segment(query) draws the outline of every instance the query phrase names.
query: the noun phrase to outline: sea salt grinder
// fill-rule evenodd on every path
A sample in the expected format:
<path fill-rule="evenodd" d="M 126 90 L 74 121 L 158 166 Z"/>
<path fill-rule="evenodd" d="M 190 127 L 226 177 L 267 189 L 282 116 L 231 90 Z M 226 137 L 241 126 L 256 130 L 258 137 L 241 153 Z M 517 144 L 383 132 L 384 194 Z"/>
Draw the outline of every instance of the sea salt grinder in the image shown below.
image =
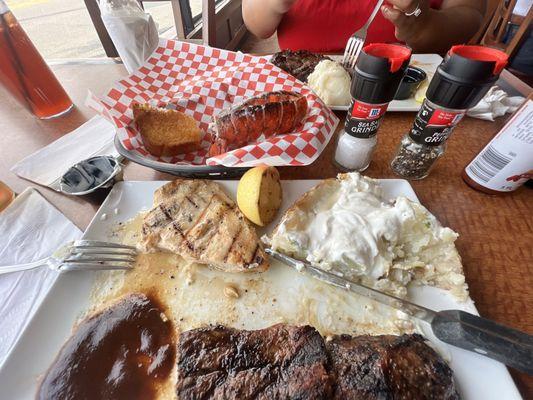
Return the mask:
<path fill-rule="evenodd" d="M 359 56 L 354 71 L 351 88 L 352 101 L 348 111 L 344 130 L 339 137 L 335 153 L 335 162 L 341 169 L 351 171 L 363 171 L 369 166 L 377 141 L 376 135 L 388 106 L 389 102 L 393 100 L 395 94 L 403 78 L 409 63 L 411 55 L 411 49 L 406 46 L 380 43 L 374 43 L 364 47 Z"/>

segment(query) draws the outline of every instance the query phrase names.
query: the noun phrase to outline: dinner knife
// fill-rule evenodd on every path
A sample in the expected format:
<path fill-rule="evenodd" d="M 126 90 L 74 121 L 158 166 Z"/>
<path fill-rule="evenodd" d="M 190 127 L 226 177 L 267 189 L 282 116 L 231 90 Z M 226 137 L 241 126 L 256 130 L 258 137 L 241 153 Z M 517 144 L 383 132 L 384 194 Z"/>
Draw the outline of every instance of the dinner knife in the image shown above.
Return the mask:
<path fill-rule="evenodd" d="M 460 348 L 468 350 L 496 360 L 529 374 L 533 374 L 533 336 L 461 310 L 451 310 L 435 311 L 411 302 L 377 290 L 316 267 L 309 263 L 295 259 L 266 247 L 266 252 L 275 259 L 293 268 L 314 278 L 340 288 L 366 297 L 402 311 L 411 316 L 429 323 L 435 336 L 442 341 Z"/>

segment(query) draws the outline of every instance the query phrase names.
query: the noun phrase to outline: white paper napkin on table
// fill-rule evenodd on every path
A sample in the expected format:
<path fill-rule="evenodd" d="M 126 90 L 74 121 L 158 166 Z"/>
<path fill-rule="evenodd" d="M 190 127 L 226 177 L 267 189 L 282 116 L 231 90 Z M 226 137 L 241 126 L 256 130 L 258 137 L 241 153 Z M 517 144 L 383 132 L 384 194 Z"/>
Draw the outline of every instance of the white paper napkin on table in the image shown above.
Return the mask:
<path fill-rule="evenodd" d="M 497 86 L 492 86 L 482 100 L 480 100 L 478 104 L 467 112 L 468 116 L 485 120 L 494 121 L 494 119 L 507 113 L 511 113 L 515 112 L 525 99 L 523 96 L 509 96 L 505 91 L 498 88 Z"/>
<path fill-rule="evenodd" d="M 20 161 L 12 167 L 11 171 L 21 177 L 42 185 L 58 190 L 58 180 L 70 167 L 77 163 L 93 156 L 102 155 L 119 156 L 113 144 L 116 127 L 111 123 L 100 116 L 95 116 L 78 128 Z"/>
<path fill-rule="evenodd" d="M 28 188 L 14 200 L 12 204 L 0 214 L 0 265 L 10 265 L 34 261 L 50 255 L 65 243 L 79 238 L 82 233 L 75 225 L 45 199 L 34 188 Z M 43 266 L 37 269 L 0 275 L 0 366 L 29 320 L 37 309 L 59 274 Z"/>

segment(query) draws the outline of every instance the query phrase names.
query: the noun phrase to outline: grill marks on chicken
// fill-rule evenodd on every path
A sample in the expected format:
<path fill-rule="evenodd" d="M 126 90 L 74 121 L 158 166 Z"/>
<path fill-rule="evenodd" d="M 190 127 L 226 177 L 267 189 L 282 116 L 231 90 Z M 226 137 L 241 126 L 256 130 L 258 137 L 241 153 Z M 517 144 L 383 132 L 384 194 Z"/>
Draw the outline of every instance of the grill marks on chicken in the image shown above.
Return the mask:
<path fill-rule="evenodd" d="M 177 394 L 180 400 L 197 399 L 327 399 L 386 400 L 405 399 L 422 400 L 429 399 L 456 400 L 458 396 L 454 385 L 451 370 L 435 351 L 425 344 L 423 338 L 418 335 L 393 336 L 389 335 L 352 337 L 347 335 L 336 336 L 325 342 L 317 331 L 309 326 L 295 326 L 280 324 L 254 332 L 218 326 L 196 329 L 184 332 L 179 336 L 177 365 L 178 369 Z"/>
<path fill-rule="evenodd" d="M 302 94 L 285 91 L 277 91 L 264 93 L 258 96 L 253 97 L 227 110 L 223 111 L 214 117 L 214 139 L 209 151 L 209 156 L 215 156 L 256 141 L 262 136 L 267 138 L 277 134 L 289 133 L 294 130 L 307 114 L 307 100 Z"/>
<path fill-rule="evenodd" d="M 228 272 L 252 271 L 261 271 L 268 268 L 268 261 L 254 229 L 229 197 L 225 195 L 219 185 L 213 181 L 178 179 L 159 188 L 154 195 L 154 206 L 147 214 L 144 219 L 141 234 L 141 244 L 144 249 L 159 249 L 178 254 L 189 260 L 209 265 Z"/>

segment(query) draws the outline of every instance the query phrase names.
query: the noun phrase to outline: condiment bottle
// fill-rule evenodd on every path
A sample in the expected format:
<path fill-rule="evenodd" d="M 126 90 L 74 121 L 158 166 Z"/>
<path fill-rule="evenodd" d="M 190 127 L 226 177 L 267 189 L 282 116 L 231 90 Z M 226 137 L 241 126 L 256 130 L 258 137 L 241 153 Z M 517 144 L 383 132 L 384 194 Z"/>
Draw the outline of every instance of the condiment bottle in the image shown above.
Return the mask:
<path fill-rule="evenodd" d="M 474 189 L 490 194 L 499 194 L 513 191 L 533 177 L 533 95 L 532 93 L 506 124 L 472 161 L 465 168 L 462 175 L 465 182 Z"/>
<path fill-rule="evenodd" d="M 344 170 L 357 171 L 363 171 L 369 166 L 377 141 L 376 135 L 390 101 L 392 101 L 400 83 L 403 78 L 410 60 L 411 49 L 405 46 L 379 43 L 374 43 L 364 47 L 359 56 L 354 71 L 351 87 L 352 100 L 347 116 L 344 130 L 339 137 L 335 154 L 335 163 Z"/>
<path fill-rule="evenodd" d="M 402 177 L 410 179 L 421 179 L 427 176 L 437 160 L 444 154 L 446 147 L 446 142 L 455 127 L 465 114 L 467 110 L 478 103 L 498 78 L 499 74 L 506 64 L 508 56 L 504 52 L 494 49 L 481 46 L 472 46 L 458 45 L 451 48 L 446 57 L 438 68 L 428 88 L 426 97 L 416 117 L 410 132 L 403 137 L 396 153 L 391 163 L 391 167 L 394 172 Z"/>

